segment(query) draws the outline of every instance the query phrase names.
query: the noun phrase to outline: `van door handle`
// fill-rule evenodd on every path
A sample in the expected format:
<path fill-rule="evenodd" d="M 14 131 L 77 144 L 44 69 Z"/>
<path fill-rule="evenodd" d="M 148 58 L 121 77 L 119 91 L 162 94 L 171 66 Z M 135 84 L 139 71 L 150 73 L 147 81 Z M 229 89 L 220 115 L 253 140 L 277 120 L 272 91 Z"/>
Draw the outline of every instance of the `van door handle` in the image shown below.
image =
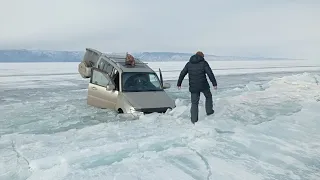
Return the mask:
<path fill-rule="evenodd" d="M 93 90 L 97 90 L 97 88 L 96 87 L 92 87 Z"/>

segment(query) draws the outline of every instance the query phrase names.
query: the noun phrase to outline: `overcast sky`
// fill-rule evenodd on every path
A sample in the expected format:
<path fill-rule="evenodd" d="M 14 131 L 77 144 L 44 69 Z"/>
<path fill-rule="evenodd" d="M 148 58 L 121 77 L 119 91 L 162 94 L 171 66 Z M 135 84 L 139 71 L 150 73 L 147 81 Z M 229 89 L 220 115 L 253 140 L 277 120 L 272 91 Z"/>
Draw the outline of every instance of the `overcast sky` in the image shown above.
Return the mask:
<path fill-rule="evenodd" d="M 159 51 L 182 52 L 194 52 L 201 49 L 204 53 L 220 55 L 268 56 L 302 58 L 315 58 L 320 57 L 320 0 L 179 0 L 0 0 L 0 49 L 14 49 L 18 48 L 29 49 L 68 50 L 83 50 L 87 47 L 97 48 L 102 51 L 113 52 Z"/>

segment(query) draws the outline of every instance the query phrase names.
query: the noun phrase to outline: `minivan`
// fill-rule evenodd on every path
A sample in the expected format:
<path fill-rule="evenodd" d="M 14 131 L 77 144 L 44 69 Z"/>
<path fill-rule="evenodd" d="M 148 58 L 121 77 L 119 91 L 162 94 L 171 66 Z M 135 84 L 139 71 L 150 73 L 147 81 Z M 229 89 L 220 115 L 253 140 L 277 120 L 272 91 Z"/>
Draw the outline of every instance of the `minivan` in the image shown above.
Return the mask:
<path fill-rule="evenodd" d="M 78 71 L 83 78 L 91 78 L 88 87 L 87 104 L 98 108 L 111 109 L 116 111 L 119 113 L 129 113 L 133 114 L 138 113 L 144 114 L 149 113 L 164 113 L 169 109 L 176 107 L 174 100 L 169 97 L 165 90 L 172 86 L 168 83 L 164 83 L 162 77 L 161 68 L 159 71 L 160 78 L 154 70 L 150 68 L 147 64 L 136 58 L 134 60 L 135 64 L 133 66 L 127 63 L 128 54 L 124 55 L 118 55 L 106 54 L 91 48 L 87 48 L 82 62 L 78 65 Z"/>

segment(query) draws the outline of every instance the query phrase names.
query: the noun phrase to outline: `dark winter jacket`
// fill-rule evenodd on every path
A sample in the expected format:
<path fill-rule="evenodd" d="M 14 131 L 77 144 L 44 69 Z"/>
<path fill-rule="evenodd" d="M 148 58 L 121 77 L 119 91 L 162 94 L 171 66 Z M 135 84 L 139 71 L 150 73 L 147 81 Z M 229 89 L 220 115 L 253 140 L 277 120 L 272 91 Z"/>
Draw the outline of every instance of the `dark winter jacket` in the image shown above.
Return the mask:
<path fill-rule="evenodd" d="M 208 63 L 202 56 L 198 55 L 194 54 L 196 55 L 191 56 L 189 61 L 185 66 L 181 72 L 177 83 L 177 86 L 181 86 L 183 80 L 186 75 L 187 74 L 188 74 L 189 80 L 189 91 L 192 92 L 200 92 L 204 90 L 209 89 L 210 87 L 207 80 L 206 75 L 207 74 L 209 78 L 213 85 L 213 86 L 217 86 L 217 83 L 214 75 Z"/>

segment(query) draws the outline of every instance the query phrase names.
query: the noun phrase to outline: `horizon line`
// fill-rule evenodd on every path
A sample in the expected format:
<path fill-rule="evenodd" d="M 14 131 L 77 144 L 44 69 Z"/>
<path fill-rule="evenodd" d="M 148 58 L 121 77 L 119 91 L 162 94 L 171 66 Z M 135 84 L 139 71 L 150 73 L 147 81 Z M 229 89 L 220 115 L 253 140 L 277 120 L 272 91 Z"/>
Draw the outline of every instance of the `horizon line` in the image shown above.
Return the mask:
<path fill-rule="evenodd" d="M 232 57 L 251 58 L 255 58 L 274 59 L 280 59 L 297 60 L 306 60 L 308 59 L 300 58 L 281 57 L 259 56 L 245 56 L 227 55 L 223 55 L 207 54 L 207 56 L 226 57 Z M 86 52 L 86 50 L 58 50 L 40 49 L 32 49 L 18 48 L 16 49 L 0 49 L 0 51 L 23 51 L 21 50 L 28 51 L 44 51 L 61 52 Z M 136 51 L 130 53 L 164 53 L 181 54 L 196 54 L 194 53 L 188 52 L 184 52 L 166 51 Z M 118 53 L 116 52 L 108 52 L 105 54 L 112 53 Z"/>

